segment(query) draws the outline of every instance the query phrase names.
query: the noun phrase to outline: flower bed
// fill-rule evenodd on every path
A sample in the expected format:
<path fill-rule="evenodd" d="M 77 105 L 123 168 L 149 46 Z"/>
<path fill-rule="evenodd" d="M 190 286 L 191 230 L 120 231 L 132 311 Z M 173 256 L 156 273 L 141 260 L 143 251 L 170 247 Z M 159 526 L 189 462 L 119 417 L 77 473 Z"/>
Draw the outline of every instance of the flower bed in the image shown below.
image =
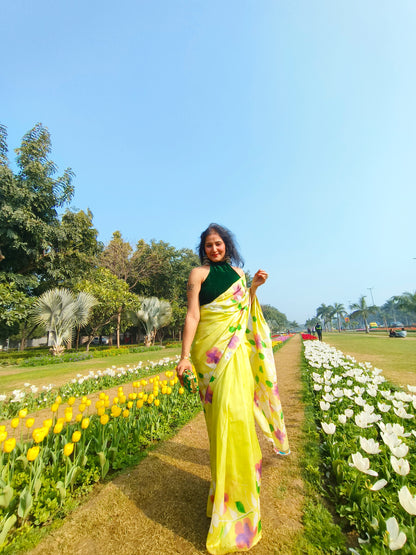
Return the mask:
<path fill-rule="evenodd" d="M 281 348 L 284 343 L 291 338 L 294 334 L 281 334 L 277 335 L 271 335 L 273 352 L 275 352 L 280 348 Z"/>
<path fill-rule="evenodd" d="M 119 368 L 113 366 L 103 371 L 99 370 L 95 372 L 91 371 L 85 375 L 78 374 L 76 378 L 58 388 L 51 384 L 44 386 L 39 390 L 37 386 L 25 383 L 24 388 L 13 391 L 11 395 L 0 395 L 0 419 L 6 419 L 15 416 L 22 408 L 31 411 L 51 406 L 56 396 L 61 396 L 64 401 L 73 396 L 77 397 L 89 394 L 121 384 L 130 382 L 138 378 L 144 377 L 172 368 L 176 365 L 179 358 L 177 357 L 166 357 L 158 361 L 139 362 L 136 366 L 127 365 Z"/>
<path fill-rule="evenodd" d="M 133 382 L 133 392 L 127 395 L 120 386 L 116 397 L 110 399 L 103 391 L 94 406 L 87 396 L 82 397 L 80 406 L 75 410 L 75 397 L 69 398 L 65 407 L 61 396 L 56 397 L 49 417 L 43 421 L 43 426 L 33 429 L 34 419 L 28 416 L 27 409 L 21 409 L 18 417 L 9 422 L 14 433 L 8 434 L 5 426 L 0 426 L 0 549 L 15 538 L 17 534 L 63 516 L 72 499 L 88 491 L 92 484 L 104 478 L 109 471 L 122 468 L 138 461 L 149 444 L 159 439 L 170 435 L 200 409 L 199 396 L 185 393 L 173 371 L 166 371 L 165 375 Z M 32 440 L 24 442 L 20 439 L 26 430 L 32 430 Z M 144 390 L 150 384 L 154 385 L 150 392 Z"/>
<path fill-rule="evenodd" d="M 328 487 L 339 514 L 350 522 L 361 535 L 359 553 L 387 553 L 401 549 L 400 553 L 415 553 L 416 539 L 416 426 L 415 422 L 416 406 L 416 388 L 409 386 L 407 392 L 388 383 L 382 375 L 382 370 L 372 367 L 370 363 L 360 363 L 325 343 L 316 341 L 304 341 L 304 352 L 307 363 L 307 378 L 314 393 L 314 403 L 315 415 L 321 431 L 322 462 L 328 478 Z"/>

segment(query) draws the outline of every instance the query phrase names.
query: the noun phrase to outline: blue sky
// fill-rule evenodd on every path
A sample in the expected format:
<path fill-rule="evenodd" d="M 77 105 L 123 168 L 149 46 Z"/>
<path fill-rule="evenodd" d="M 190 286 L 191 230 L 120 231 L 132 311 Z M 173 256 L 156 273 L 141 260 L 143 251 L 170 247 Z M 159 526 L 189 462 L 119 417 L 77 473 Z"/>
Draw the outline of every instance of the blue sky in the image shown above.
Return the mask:
<path fill-rule="evenodd" d="M 393 295 L 416 290 L 415 204 L 416 150 L 416 4 L 412 1 L 340 1 L 222 0 L 88 1 L 17 0 L 3 4 L 0 31 L 3 55 L 0 91 L 0 121 L 8 127 L 11 160 L 25 133 L 39 121 L 50 130 L 53 146 L 52 157 L 62 171 L 69 166 L 75 171 L 73 208 L 92 210 L 101 241 L 108 242 L 116 229 L 133 245 L 141 238 L 163 240 L 179 248 L 195 248 L 202 230 L 212 221 L 228 226 L 237 237 L 248 270 L 266 269 L 271 277 L 259 293 L 260 302 L 274 305 L 299 323 L 312 316 L 321 302 L 351 304 L 363 293 L 380 305 Z"/>

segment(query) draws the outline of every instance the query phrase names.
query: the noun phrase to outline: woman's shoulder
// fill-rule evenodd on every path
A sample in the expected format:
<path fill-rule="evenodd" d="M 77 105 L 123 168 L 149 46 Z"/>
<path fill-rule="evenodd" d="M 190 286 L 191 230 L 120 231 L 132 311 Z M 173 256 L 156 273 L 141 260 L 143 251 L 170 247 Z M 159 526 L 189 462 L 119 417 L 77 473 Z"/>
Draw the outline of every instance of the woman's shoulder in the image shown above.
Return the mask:
<path fill-rule="evenodd" d="M 245 275 L 243 270 L 241 269 L 243 268 L 237 267 L 232 266 L 232 267 L 234 270 L 235 271 L 241 276 L 239 277 L 244 277 L 244 275 Z"/>
<path fill-rule="evenodd" d="M 210 266 L 206 265 L 202 265 L 204 266 L 199 266 L 192 269 L 190 273 L 189 279 L 191 280 L 204 281 L 208 275 L 209 274 Z"/>

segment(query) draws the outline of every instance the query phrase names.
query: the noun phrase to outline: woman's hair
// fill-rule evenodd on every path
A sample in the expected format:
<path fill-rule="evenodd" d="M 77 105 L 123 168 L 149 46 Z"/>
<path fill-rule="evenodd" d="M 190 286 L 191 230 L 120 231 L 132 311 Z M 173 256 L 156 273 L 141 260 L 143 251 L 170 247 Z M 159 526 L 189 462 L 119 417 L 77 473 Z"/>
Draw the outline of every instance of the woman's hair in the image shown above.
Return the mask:
<path fill-rule="evenodd" d="M 213 233 L 217 233 L 224 242 L 226 249 L 225 257 L 229 259 L 232 264 L 243 267 L 244 261 L 239 252 L 237 247 L 237 243 L 231 231 L 226 228 L 215 223 L 211 223 L 206 230 L 201 233 L 199 246 L 197 247 L 198 255 L 202 264 L 206 260 L 205 243 L 207 236 Z"/>

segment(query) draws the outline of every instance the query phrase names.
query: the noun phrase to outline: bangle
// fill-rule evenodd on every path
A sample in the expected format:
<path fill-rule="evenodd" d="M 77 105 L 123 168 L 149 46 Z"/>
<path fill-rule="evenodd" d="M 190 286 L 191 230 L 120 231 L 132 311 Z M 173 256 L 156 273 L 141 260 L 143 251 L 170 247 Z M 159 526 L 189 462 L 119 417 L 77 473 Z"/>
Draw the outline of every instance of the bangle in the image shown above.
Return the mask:
<path fill-rule="evenodd" d="M 190 356 L 189 354 L 187 355 L 182 355 L 180 360 L 189 360 Z"/>

